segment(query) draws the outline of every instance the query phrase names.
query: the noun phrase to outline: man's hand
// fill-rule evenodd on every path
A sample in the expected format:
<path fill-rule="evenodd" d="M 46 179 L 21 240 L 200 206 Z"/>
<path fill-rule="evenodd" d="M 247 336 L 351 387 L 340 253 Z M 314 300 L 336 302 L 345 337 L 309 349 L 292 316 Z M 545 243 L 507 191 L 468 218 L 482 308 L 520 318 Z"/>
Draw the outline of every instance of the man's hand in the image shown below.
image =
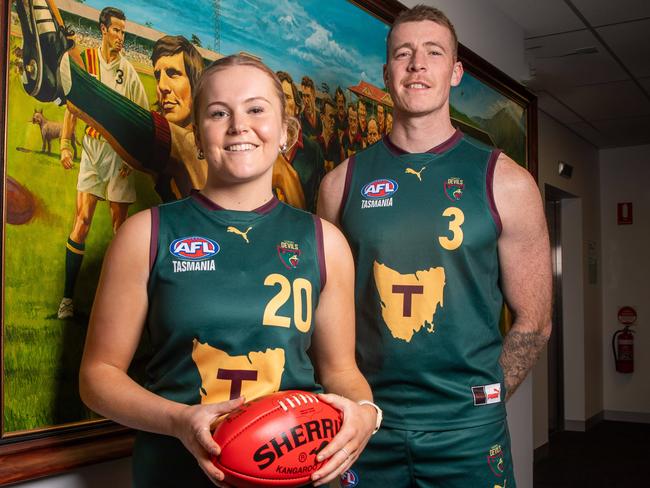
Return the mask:
<path fill-rule="evenodd" d="M 60 162 L 64 169 L 68 170 L 73 168 L 73 154 L 70 149 L 66 147 L 62 147 L 60 153 Z"/>

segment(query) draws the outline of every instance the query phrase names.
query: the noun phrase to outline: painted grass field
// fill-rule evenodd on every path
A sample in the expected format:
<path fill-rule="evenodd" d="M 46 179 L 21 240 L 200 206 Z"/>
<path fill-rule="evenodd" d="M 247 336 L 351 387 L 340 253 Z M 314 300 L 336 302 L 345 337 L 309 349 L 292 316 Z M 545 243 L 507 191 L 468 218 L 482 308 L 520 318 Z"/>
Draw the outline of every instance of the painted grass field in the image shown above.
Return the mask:
<path fill-rule="evenodd" d="M 42 109 L 47 119 L 62 120 L 64 109 L 53 104 L 43 104 L 28 96 L 22 88 L 19 74 L 12 70 L 9 77 L 6 161 L 6 175 L 15 179 L 31 192 L 36 201 L 36 210 L 32 219 L 24 225 L 4 224 L 4 314 L 3 318 L 4 352 L 4 390 L 3 409 L 5 434 L 42 428 L 90 419 L 94 414 L 86 409 L 79 399 L 77 377 L 88 317 L 101 267 L 102 258 L 112 235 L 108 205 L 102 201 L 97 207 L 86 246 L 86 253 L 77 285 L 75 300 L 76 317 L 71 320 L 59 320 L 55 315 L 62 295 L 64 278 L 65 244 L 73 222 L 75 208 L 78 159 L 73 170 L 64 170 L 59 162 L 59 142 L 53 141 L 51 155 L 40 153 L 41 139 L 39 128 L 29 122 L 35 109 Z M 158 202 L 148 175 L 137 174 L 138 202 L 130 207 L 130 214 Z M 155 101 L 155 79 L 146 75 L 141 77 L 150 101 Z M 77 123 L 78 141 L 82 139 L 84 123 Z M 18 42 L 12 37 L 11 50 Z"/>

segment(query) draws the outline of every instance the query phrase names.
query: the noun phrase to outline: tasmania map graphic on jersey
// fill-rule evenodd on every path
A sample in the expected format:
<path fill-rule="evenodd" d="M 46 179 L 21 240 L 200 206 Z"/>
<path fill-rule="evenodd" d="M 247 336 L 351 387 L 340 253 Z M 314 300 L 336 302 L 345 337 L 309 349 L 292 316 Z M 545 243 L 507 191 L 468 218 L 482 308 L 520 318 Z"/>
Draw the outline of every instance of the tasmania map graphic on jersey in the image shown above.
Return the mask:
<path fill-rule="evenodd" d="M 193 345 L 192 358 L 198 369 L 202 380 L 201 393 L 201 404 L 207 404 L 226 401 L 243 395 L 248 399 L 256 398 L 279 390 L 285 363 L 285 352 L 282 348 L 268 349 L 262 352 L 250 352 L 245 355 L 231 356 L 226 352 L 194 339 Z"/>
<path fill-rule="evenodd" d="M 411 274 L 402 274 L 376 261 L 372 264 L 374 277 L 381 302 L 383 319 L 394 338 L 410 342 L 415 334 L 425 327 L 430 334 L 435 331 L 434 317 L 438 306 L 443 307 L 443 292 L 445 284 L 445 273 L 444 268 L 440 267 L 423 270 L 418 270 Z"/>

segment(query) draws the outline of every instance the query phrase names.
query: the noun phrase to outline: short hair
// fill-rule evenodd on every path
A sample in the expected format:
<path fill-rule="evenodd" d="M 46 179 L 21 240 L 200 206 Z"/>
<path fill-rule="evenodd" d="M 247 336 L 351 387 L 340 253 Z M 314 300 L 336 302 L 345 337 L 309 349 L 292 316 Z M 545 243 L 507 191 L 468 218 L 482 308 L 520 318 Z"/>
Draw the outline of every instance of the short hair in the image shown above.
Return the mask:
<path fill-rule="evenodd" d="M 286 82 L 290 84 L 296 107 L 297 112 L 300 112 L 302 108 L 302 99 L 300 93 L 295 84 L 291 76 L 288 72 L 282 71 L 277 71 L 276 74 L 281 83 Z"/>
<path fill-rule="evenodd" d="M 204 68 L 204 62 L 202 57 L 194 45 L 181 35 L 174 36 L 166 35 L 157 40 L 152 48 L 151 61 L 154 66 L 160 57 L 172 56 L 182 52 L 185 70 L 190 82 L 190 86 L 193 94 L 197 82 Z"/>
<path fill-rule="evenodd" d="M 458 38 L 454 26 L 447 16 L 440 10 L 434 7 L 418 4 L 412 8 L 403 10 L 398 14 L 390 28 L 387 36 L 386 45 L 386 59 L 390 59 L 390 54 L 389 49 L 392 32 L 398 25 L 409 22 L 431 21 L 447 28 L 450 32 L 452 37 L 453 53 L 454 60 L 457 56 L 458 46 Z"/>
<path fill-rule="evenodd" d="M 313 80 L 309 77 L 304 75 L 301 81 L 302 86 L 304 86 L 310 88 L 315 91 L 315 86 Z"/>
<path fill-rule="evenodd" d="M 321 114 L 325 114 L 327 105 L 328 106 L 330 106 L 335 113 L 337 109 L 333 100 L 328 96 L 323 98 L 321 108 Z"/>
<path fill-rule="evenodd" d="M 344 92 L 340 86 L 337 86 L 335 93 L 335 97 L 339 96 L 340 95 L 343 99 L 345 105 L 346 98 Z"/>
<path fill-rule="evenodd" d="M 125 21 L 126 17 L 123 11 L 117 8 L 113 7 L 106 7 L 101 10 L 99 18 L 99 26 L 103 25 L 107 28 L 110 27 L 111 22 L 111 18 L 117 18 Z"/>
<path fill-rule="evenodd" d="M 274 71 L 258 59 L 248 55 L 242 54 L 230 55 L 212 62 L 201 74 L 193 93 L 192 116 L 194 124 L 198 126 L 198 109 L 200 98 L 209 78 L 216 72 L 235 66 L 247 66 L 256 68 L 268 76 L 272 82 L 275 91 L 281 106 L 281 115 L 283 123 L 288 123 L 288 118 L 285 113 L 286 107 L 286 101 L 280 80 Z"/>

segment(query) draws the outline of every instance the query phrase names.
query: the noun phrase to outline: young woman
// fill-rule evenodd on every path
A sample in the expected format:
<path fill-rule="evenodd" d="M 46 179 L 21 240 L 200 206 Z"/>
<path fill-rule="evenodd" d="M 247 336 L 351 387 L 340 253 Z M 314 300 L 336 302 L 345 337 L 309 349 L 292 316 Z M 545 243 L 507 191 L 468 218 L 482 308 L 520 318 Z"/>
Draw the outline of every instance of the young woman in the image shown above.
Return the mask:
<path fill-rule="evenodd" d="M 120 229 L 107 253 L 92 313 L 80 375 L 82 397 L 91 409 L 120 423 L 139 430 L 133 459 L 135 487 L 222 486 L 223 475 L 210 461 L 210 455 L 221 451 L 209 432 L 216 419 L 238 407 L 244 401 L 279 390 L 296 389 L 329 392 L 322 397 L 344 412 L 344 423 L 337 437 L 318 456 L 330 461 L 312 476 L 315 486 L 331 481 L 355 461 L 376 427 L 378 410 L 370 403 L 371 393 L 354 360 L 353 262 L 347 242 L 333 225 L 279 202 L 272 194 L 272 168 L 281 147 L 286 144 L 288 123 L 281 84 L 270 68 L 247 56 L 231 56 L 217 61 L 202 73 L 194 94 L 194 129 L 199 155 L 209 163 L 206 187 L 186 199 L 133 215 Z M 126 373 L 142 335 L 150 345 L 146 387 L 139 386 Z"/>

